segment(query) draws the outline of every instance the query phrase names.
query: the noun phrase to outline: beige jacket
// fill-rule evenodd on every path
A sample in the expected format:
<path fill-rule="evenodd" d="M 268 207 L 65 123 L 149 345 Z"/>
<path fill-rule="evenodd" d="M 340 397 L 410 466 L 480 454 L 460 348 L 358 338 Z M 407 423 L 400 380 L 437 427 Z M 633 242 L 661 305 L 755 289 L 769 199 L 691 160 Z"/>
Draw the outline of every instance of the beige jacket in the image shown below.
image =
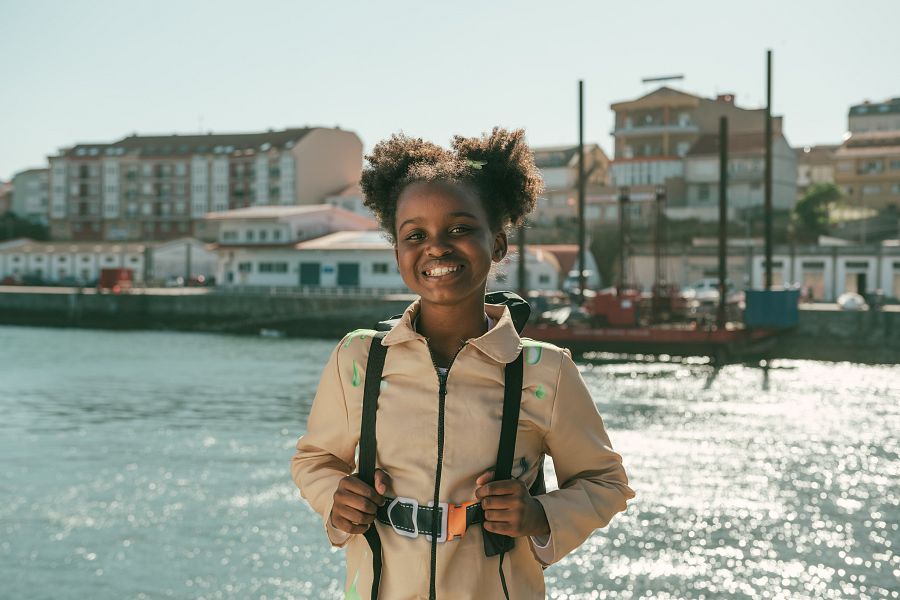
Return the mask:
<path fill-rule="evenodd" d="M 473 500 L 476 477 L 493 467 L 497 455 L 503 399 L 504 368 L 523 348 L 525 355 L 522 398 L 513 474 L 530 486 L 537 474 L 542 453 L 552 457 L 560 489 L 538 496 L 551 528 L 550 547 L 540 552 L 548 564 L 560 560 L 627 506 L 625 501 L 633 497 L 619 455 L 613 451 L 597 409 L 568 351 L 549 344 L 520 338 L 506 307 L 486 305 L 485 310 L 497 324 L 481 337 L 468 340 L 455 359 L 447 375 L 444 420 L 444 445 L 440 500 L 458 503 Z M 346 591 L 354 587 L 362 598 L 369 598 L 372 578 L 372 554 L 363 535 L 348 536 L 332 528 L 328 519 L 339 480 L 355 471 L 367 354 L 374 330 L 357 330 L 344 337 L 328 359 L 309 417 L 307 433 L 299 439 L 291 473 L 304 498 L 324 520 L 326 532 L 333 546 L 346 546 Z M 383 371 L 382 389 L 378 404 L 376 465 L 391 474 L 393 484 L 387 495 L 414 498 L 423 506 L 433 500 L 437 454 L 439 381 L 425 338 L 412 327 L 419 305 L 417 300 L 407 309 L 400 321 L 381 342 L 389 347 Z M 498 557 L 485 558 L 480 525 L 474 525 L 460 538 L 438 544 L 436 582 L 439 600 L 504 598 L 498 571 Z M 399 535 L 389 526 L 375 521 L 383 544 L 382 600 L 428 599 L 430 571 L 430 543 L 423 534 L 414 539 Z M 530 538 L 517 538 L 514 549 L 504 558 L 504 571 L 512 600 L 544 598 L 544 582 L 541 565 Z"/>

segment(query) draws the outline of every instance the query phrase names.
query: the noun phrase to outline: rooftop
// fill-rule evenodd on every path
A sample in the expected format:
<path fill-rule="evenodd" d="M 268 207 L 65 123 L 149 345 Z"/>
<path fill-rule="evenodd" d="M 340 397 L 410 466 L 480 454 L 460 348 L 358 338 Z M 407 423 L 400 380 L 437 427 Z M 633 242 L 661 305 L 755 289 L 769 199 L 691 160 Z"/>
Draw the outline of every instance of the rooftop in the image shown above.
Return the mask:
<path fill-rule="evenodd" d="M 112 156 L 128 154 L 146 156 L 183 156 L 195 154 L 221 154 L 265 152 L 273 148 L 283 149 L 292 147 L 300 140 L 319 127 L 306 127 L 251 133 L 226 133 L 151 135 L 132 135 L 111 143 L 81 143 L 61 150 L 59 155 L 70 157 L 87 157 Z"/>
<path fill-rule="evenodd" d="M 230 210 L 206 213 L 206 220 L 213 221 L 258 220 L 277 220 L 302 215 L 327 214 L 331 216 L 338 216 L 346 220 L 350 220 L 373 229 L 378 226 L 376 221 L 372 218 L 357 214 L 339 207 L 327 204 L 313 204 L 298 206 L 255 206 Z"/>
<path fill-rule="evenodd" d="M 297 243 L 294 248 L 302 250 L 393 250 L 393 246 L 381 230 L 368 230 L 366 231 L 340 231 L 309 240 Z"/>
<path fill-rule="evenodd" d="M 876 103 L 866 101 L 861 104 L 850 106 L 849 115 L 854 116 L 867 116 L 896 113 L 900 113 L 900 97 L 896 97 L 885 101 Z"/>

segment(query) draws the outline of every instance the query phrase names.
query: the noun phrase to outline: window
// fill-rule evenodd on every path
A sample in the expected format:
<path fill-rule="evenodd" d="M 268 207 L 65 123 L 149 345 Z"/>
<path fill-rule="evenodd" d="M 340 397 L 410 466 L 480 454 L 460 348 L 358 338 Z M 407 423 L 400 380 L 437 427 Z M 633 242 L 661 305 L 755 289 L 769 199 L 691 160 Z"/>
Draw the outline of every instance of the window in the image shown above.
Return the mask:
<path fill-rule="evenodd" d="M 245 237 L 246 241 L 251 242 L 249 241 L 254 241 L 254 231 L 252 230 L 247 230 L 245 233 Z"/>
<path fill-rule="evenodd" d="M 223 241 L 236 241 L 237 239 L 237 232 L 233 231 L 224 231 L 222 237 Z"/>
<path fill-rule="evenodd" d="M 268 234 L 268 230 L 261 230 L 259 233 L 259 240 L 260 242 L 267 241 Z"/>
<path fill-rule="evenodd" d="M 258 269 L 260 273 L 287 273 L 287 263 L 283 262 L 265 262 L 263 263 L 259 263 Z"/>
<path fill-rule="evenodd" d="M 251 273 L 252 271 L 252 263 L 248 262 L 243 262 L 245 263 L 239 263 L 238 268 L 239 272 L 244 273 Z"/>
<path fill-rule="evenodd" d="M 710 196 L 710 192 L 709 185 L 705 184 L 698 185 L 698 199 L 704 201 L 709 200 Z"/>
<path fill-rule="evenodd" d="M 862 195 L 876 195 L 881 193 L 881 185 L 873 184 L 868 184 L 863 186 L 862 191 Z"/>
<path fill-rule="evenodd" d="M 550 276 L 547 274 L 540 274 L 538 278 L 539 283 L 542 284 L 549 284 L 550 282 Z"/>
<path fill-rule="evenodd" d="M 186 175 L 187 171 L 187 165 L 184 163 L 176 163 L 175 166 L 175 174 L 178 176 L 182 176 Z"/>
<path fill-rule="evenodd" d="M 894 183 L 896 184 L 892 184 L 890 189 L 892 194 L 900 194 L 900 183 Z"/>
<path fill-rule="evenodd" d="M 389 267 L 388 263 L 373 263 L 373 274 L 387 274 Z"/>
<path fill-rule="evenodd" d="M 890 169 L 893 170 L 900 170 L 900 159 L 894 159 L 890 161 Z"/>
<path fill-rule="evenodd" d="M 273 240 L 277 241 L 281 239 L 281 230 L 277 229 L 273 231 Z"/>

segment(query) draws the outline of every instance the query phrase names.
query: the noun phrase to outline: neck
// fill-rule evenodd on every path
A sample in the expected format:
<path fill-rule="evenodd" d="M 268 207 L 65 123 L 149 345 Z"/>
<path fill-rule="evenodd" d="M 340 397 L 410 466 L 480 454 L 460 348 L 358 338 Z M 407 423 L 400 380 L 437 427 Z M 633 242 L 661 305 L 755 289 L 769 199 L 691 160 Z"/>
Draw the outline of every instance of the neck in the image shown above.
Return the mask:
<path fill-rule="evenodd" d="M 420 301 L 420 307 L 417 325 L 417 330 L 428 339 L 437 343 L 449 346 L 455 345 L 460 346 L 469 339 L 478 337 L 485 333 L 486 329 L 484 303 L 484 293 L 473 296 L 453 305 L 441 305 L 428 303 L 424 299 Z"/>

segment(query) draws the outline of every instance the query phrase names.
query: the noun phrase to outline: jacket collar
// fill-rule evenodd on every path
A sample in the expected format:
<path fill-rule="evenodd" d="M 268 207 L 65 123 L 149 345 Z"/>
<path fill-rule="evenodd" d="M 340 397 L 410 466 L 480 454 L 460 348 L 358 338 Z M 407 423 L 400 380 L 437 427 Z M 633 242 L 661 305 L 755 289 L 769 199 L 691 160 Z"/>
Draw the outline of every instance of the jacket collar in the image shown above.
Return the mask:
<path fill-rule="evenodd" d="M 485 304 L 485 312 L 496 322 L 494 327 L 479 337 L 468 340 L 468 343 L 499 363 L 506 364 L 515 359 L 522 347 L 521 340 L 512 320 L 511 314 L 506 306 Z M 413 324 L 420 308 L 420 299 L 416 299 L 405 311 L 397 323 L 382 340 L 382 345 L 389 346 L 417 339 L 426 340 L 423 335 L 415 331 Z"/>

